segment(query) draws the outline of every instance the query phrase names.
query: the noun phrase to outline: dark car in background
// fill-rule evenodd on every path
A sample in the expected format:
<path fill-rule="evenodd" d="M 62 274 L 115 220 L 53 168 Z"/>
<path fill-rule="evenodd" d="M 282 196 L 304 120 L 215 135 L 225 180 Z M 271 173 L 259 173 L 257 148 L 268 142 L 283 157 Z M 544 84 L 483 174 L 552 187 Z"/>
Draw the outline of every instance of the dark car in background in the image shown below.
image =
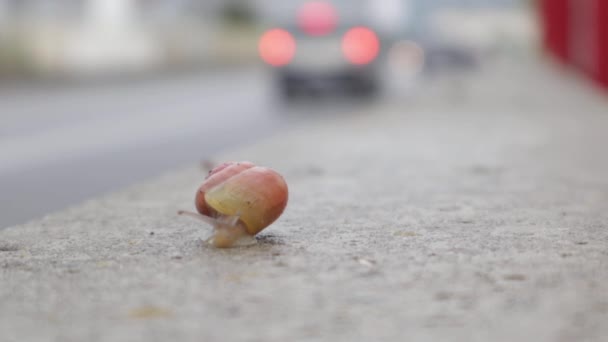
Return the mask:
<path fill-rule="evenodd" d="M 281 92 L 288 100 L 302 94 L 314 95 L 333 92 L 357 95 L 372 95 L 378 90 L 380 81 L 378 59 L 381 49 L 379 36 L 369 26 L 356 23 L 339 22 L 339 14 L 329 3 L 319 2 L 304 3 L 297 13 L 295 23 L 270 29 L 261 36 L 259 44 L 259 52 L 263 61 L 273 68 Z"/>

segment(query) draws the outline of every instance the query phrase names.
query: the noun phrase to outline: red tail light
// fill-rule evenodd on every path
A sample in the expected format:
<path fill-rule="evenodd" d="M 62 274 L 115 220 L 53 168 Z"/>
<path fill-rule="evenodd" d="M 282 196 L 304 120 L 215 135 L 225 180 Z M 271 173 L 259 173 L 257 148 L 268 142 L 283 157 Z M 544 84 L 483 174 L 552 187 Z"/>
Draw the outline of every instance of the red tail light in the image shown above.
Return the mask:
<path fill-rule="evenodd" d="M 347 31 L 344 36 L 342 42 L 342 49 L 345 56 L 351 64 L 360 65 L 370 64 L 377 56 L 379 52 L 380 46 L 379 40 L 376 34 L 371 29 L 364 27 L 356 27 Z"/>
<path fill-rule="evenodd" d="M 330 3 L 323 1 L 311 1 L 303 4 L 298 13 L 298 22 L 300 29 L 309 35 L 314 36 L 321 36 L 329 34 L 335 29 L 337 22 L 337 15 L 335 10 Z"/>
<path fill-rule="evenodd" d="M 281 29 L 273 29 L 264 33 L 260 39 L 258 47 L 260 56 L 265 62 L 273 66 L 283 66 L 289 64 L 295 55 L 296 46 L 294 38 L 288 31 Z"/>

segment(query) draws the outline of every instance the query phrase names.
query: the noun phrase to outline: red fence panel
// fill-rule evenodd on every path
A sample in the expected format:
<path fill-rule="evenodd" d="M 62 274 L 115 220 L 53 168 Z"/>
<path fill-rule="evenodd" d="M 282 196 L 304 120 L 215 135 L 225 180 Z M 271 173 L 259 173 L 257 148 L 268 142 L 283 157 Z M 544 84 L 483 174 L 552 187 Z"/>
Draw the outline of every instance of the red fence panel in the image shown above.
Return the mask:
<path fill-rule="evenodd" d="M 589 76 L 603 85 L 608 86 L 608 1 L 604 0 L 570 0 L 570 7 L 571 11 L 570 16 L 570 54 L 572 57 L 572 63 L 586 72 Z"/>
<path fill-rule="evenodd" d="M 599 17 L 597 9 L 598 5 L 598 0 L 571 0 L 569 6 L 569 43 L 568 52 L 571 63 L 592 77 L 597 74 L 598 60 L 598 37 Z"/>
<path fill-rule="evenodd" d="M 546 50 L 550 52 L 560 60 L 566 63 L 569 59 L 569 40 L 570 36 L 569 31 L 569 0 L 540 0 L 541 22 L 543 30 L 543 44 Z"/>
<path fill-rule="evenodd" d="M 596 78 L 603 86 L 608 87 L 608 1 L 604 0 L 597 0 L 599 4 L 598 5 L 598 17 L 599 15 L 598 23 L 599 21 L 598 30 L 598 47 L 597 51 L 598 55 L 598 73 Z"/>
<path fill-rule="evenodd" d="M 575 66 L 602 85 L 608 88 L 608 0 L 539 0 L 539 8 L 541 15 L 541 24 L 543 31 L 543 44 L 545 49 L 565 63 Z"/>

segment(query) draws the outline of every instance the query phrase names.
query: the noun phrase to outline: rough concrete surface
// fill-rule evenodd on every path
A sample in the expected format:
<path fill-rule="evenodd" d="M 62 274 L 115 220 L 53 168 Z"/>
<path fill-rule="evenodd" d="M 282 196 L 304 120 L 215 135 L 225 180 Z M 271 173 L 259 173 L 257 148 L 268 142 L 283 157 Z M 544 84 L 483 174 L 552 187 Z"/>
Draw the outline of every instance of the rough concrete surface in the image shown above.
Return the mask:
<path fill-rule="evenodd" d="M 93 200 L 27 224 L 0 231 L 0 341 L 512 341 L 607 341 L 608 333 L 608 102 L 579 80 L 536 66 L 488 71 L 484 77 L 454 78 L 452 86 L 425 83 L 411 99 L 362 106 L 358 114 L 324 119 L 222 156 L 218 160 L 250 160 L 283 172 L 290 187 L 290 204 L 281 219 L 260 234 L 258 245 L 221 251 L 199 245 L 207 230 L 198 222 L 174 215 L 178 209 L 192 209 L 194 192 L 205 173 L 193 167 Z"/>

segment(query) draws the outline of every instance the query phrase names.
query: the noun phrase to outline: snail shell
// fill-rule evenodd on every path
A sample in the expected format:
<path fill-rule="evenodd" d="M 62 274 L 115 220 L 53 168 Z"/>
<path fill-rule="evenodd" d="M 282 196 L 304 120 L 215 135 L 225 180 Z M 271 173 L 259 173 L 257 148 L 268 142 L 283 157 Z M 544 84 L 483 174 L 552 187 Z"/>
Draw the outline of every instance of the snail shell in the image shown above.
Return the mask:
<path fill-rule="evenodd" d="M 288 198 L 288 188 L 282 176 L 272 169 L 256 166 L 249 162 L 228 162 L 220 165 L 212 170 L 197 191 L 195 202 L 200 218 L 214 227 L 214 235 L 209 239 L 210 243 L 217 247 L 229 247 L 233 245 L 242 237 L 252 237 L 275 221 L 282 213 L 286 206 Z M 192 213 L 180 212 L 182 214 L 197 215 Z"/>

